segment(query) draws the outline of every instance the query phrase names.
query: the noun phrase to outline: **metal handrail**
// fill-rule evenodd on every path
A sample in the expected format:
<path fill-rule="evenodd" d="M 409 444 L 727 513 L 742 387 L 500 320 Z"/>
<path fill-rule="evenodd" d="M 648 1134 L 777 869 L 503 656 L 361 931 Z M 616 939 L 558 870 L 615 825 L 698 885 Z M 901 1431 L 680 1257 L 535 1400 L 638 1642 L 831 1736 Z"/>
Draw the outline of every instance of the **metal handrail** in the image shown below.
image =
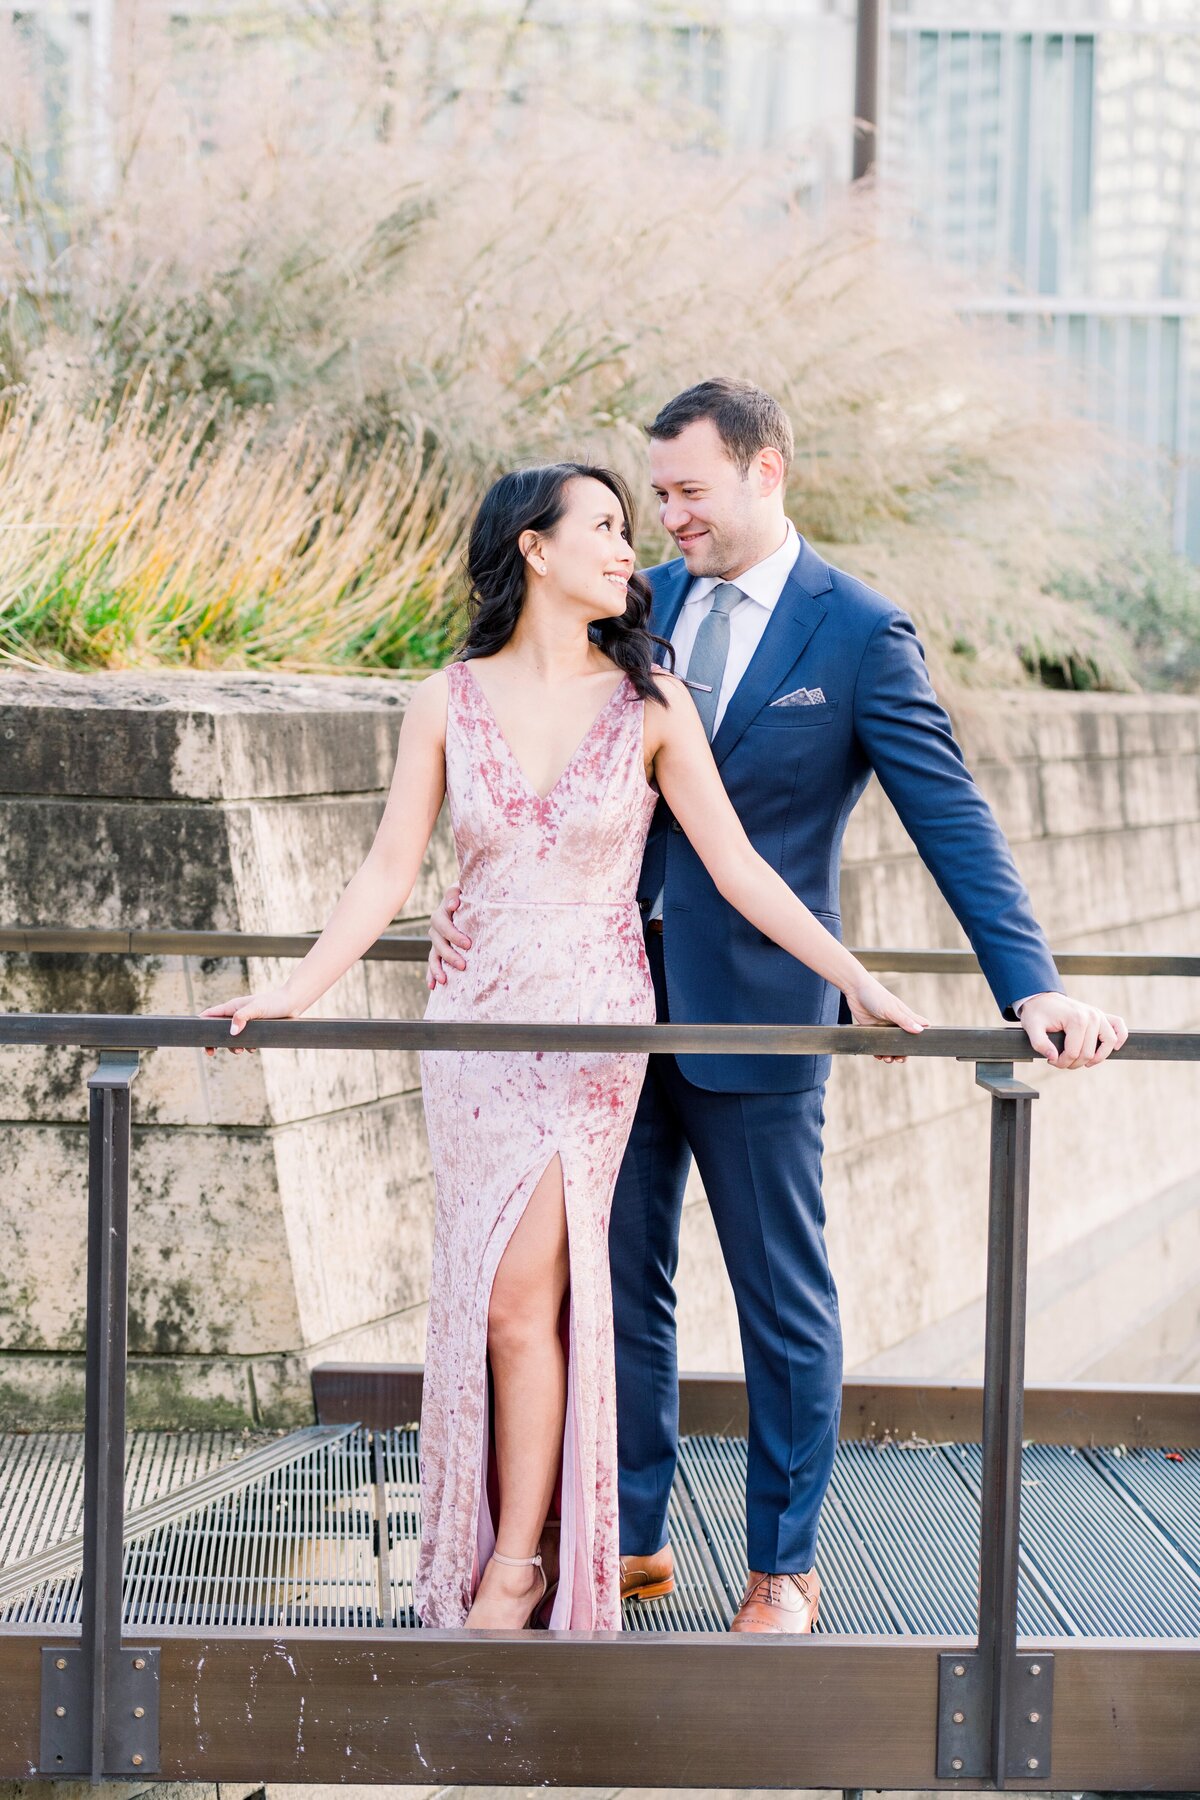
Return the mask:
<path fill-rule="evenodd" d="M 895 1028 L 725 1025 L 528 1025 L 332 1019 L 252 1022 L 238 1038 L 240 1047 L 660 1051 L 718 1054 L 904 1054 L 973 1060 L 978 1084 L 990 1094 L 992 1119 L 988 1239 L 978 1637 L 973 1650 L 939 1654 L 938 1777 L 1006 1782 L 1049 1779 L 1053 1653 L 1024 1656 L 1017 1650 L 1017 1594 L 1020 1517 L 1031 1109 L 1038 1092 L 1014 1078 L 1014 1063 L 1036 1060 L 1022 1029 L 926 1030 L 916 1038 Z M 91 1077 L 83 1586 L 81 1643 L 43 1649 L 43 1773 L 89 1773 L 93 1785 L 136 1764 L 145 1776 L 158 1770 L 157 1650 L 122 1643 L 123 1462 L 126 1394 L 128 1227 L 132 1084 L 143 1050 L 229 1045 L 227 1021 L 178 1016 L 0 1014 L 0 1045 L 74 1045 L 101 1049 L 100 1066 Z M 1200 1033 L 1134 1032 L 1116 1055 L 1123 1060 L 1200 1061 Z M 1022 1676 L 1039 1678 L 1038 1706 L 1025 1716 L 1014 1702 Z"/>
<path fill-rule="evenodd" d="M 233 1040 L 237 1048 L 514 1051 L 530 1050 L 661 1053 L 699 1055 L 903 1055 L 985 1063 L 1042 1061 L 1021 1027 L 947 1028 L 932 1026 L 915 1035 L 896 1027 L 842 1025 L 655 1024 L 649 1025 L 483 1023 L 330 1018 L 253 1021 Z M 0 1045 L 76 1046 L 115 1051 L 231 1047 L 228 1021 L 182 1015 L 0 1014 Z M 1134 1031 L 1110 1059 L 1139 1062 L 1200 1060 L 1200 1032 Z M 1051 1041 L 1061 1050 L 1064 1035 L 1051 1033 Z"/>
<path fill-rule="evenodd" d="M 0 953 L 58 954 L 194 955 L 204 957 L 257 957 L 286 959 L 304 956 L 317 940 L 318 933 L 276 934 L 239 931 L 198 931 L 125 928 L 19 927 L 0 928 Z M 1057 969 L 1064 975 L 1157 976 L 1200 977 L 1200 955 L 1053 951 Z M 978 959 L 969 951 L 932 949 L 856 948 L 851 952 L 875 973 L 981 974 Z M 424 962 L 430 947 L 429 938 L 414 934 L 386 933 L 363 953 L 365 960 Z"/>

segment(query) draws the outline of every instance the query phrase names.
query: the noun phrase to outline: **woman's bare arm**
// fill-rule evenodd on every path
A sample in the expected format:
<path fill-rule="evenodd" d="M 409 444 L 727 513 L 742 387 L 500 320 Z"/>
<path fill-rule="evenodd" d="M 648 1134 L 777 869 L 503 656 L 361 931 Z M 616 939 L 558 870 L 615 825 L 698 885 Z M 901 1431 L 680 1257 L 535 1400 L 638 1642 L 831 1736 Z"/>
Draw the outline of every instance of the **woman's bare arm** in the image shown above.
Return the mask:
<path fill-rule="evenodd" d="M 202 1017 L 232 1017 L 232 1036 L 251 1018 L 293 1017 L 305 1011 L 357 961 L 399 912 L 413 890 L 445 793 L 445 734 L 448 688 L 444 674 L 431 675 L 414 691 L 401 728 L 397 757 L 386 806 L 369 853 L 341 896 L 316 943 L 277 990 L 237 998 L 207 1010 Z"/>
<path fill-rule="evenodd" d="M 860 1023 L 893 1023 L 915 1033 L 928 1024 L 879 982 L 818 920 L 751 844 L 720 778 L 696 708 L 681 682 L 666 675 L 657 677 L 667 705 L 645 707 L 645 747 L 657 785 L 724 898 L 771 939 L 845 993 L 855 1020 Z"/>

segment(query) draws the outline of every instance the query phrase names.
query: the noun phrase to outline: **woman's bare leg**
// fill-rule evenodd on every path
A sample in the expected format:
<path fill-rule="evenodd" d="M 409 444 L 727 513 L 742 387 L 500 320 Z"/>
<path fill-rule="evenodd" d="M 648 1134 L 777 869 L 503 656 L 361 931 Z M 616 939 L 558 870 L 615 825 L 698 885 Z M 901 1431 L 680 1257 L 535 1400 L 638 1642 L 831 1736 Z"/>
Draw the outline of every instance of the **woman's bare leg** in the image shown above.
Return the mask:
<path fill-rule="evenodd" d="M 528 1557 L 536 1552 L 559 1474 L 566 1404 L 566 1365 L 558 1329 L 562 1305 L 569 1285 L 569 1256 L 562 1168 L 557 1154 L 543 1173 L 503 1255 L 493 1284 L 488 1323 L 488 1354 L 492 1372 L 495 1440 L 500 1496 L 496 1549 L 508 1557 Z M 523 1628 L 542 1589 L 541 1571 L 535 1567 L 509 1567 L 491 1560 L 485 1570 L 466 1622 L 470 1627 Z"/>

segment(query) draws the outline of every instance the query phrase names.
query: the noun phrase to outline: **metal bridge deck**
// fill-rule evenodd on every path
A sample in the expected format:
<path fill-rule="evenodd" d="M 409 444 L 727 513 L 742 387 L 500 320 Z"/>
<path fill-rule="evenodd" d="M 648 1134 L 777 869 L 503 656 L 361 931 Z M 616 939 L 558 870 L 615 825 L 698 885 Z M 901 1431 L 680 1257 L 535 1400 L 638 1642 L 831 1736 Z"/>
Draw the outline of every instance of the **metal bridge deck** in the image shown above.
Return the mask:
<path fill-rule="evenodd" d="M 222 1433 L 129 1434 L 123 1616 L 128 1630 L 160 1625 L 413 1628 L 412 1581 L 419 1528 L 416 1431 L 319 1426 L 281 1438 L 246 1440 Z M 1070 1449 L 1034 1445 L 1024 1455 L 1019 1630 L 1033 1636 L 1192 1638 L 1200 1636 L 1200 1451 Z M 823 1630 L 857 1635 L 974 1634 L 978 1575 L 979 1451 L 977 1446 L 848 1443 L 839 1446 L 818 1555 L 824 1583 Z M 0 1624 L 71 1626 L 79 1615 L 79 1512 L 83 1442 L 77 1434 L 0 1438 Z M 626 1605 L 625 1627 L 636 1632 L 724 1631 L 736 1606 L 745 1567 L 743 1521 L 745 1442 L 736 1438 L 694 1437 L 684 1439 L 669 1521 L 679 1580 L 675 1595 L 647 1606 Z"/>

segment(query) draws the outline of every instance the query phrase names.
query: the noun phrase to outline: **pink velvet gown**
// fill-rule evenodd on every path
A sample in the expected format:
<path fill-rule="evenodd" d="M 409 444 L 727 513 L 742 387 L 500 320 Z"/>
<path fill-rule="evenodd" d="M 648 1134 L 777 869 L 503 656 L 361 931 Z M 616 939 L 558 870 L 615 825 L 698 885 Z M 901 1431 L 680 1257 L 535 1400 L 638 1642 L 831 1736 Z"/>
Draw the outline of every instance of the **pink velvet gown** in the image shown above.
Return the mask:
<path fill-rule="evenodd" d="M 495 1542 L 488 1490 L 490 1435 L 486 1338 L 491 1288 L 505 1248 L 540 1177 L 556 1155 L 561 1159 L 569 1237 L 568 1372 L 561 1491 L 561 1574 L 550 1629 L 620 1629 L 615 1392 L 608 1229 L 613 1190 L 645 1072 L 646 1057 L 639 1054 L 432 1052 L 421 1055 L 423 1095 L 436 1184 L 436 1223 L 421 1429 L 422 1539 L 416 1576 L 416 1607 L 426 1627 L 460 1627 Z M 425 1017 L 432 1020 L 631 1024 L 654 1022 L 655 1007 L 636 900 L 636 884 L 656 795 L 644 779 L 643 704 L 628 679 L 621 680 L 549 793 L 539 798 L 517 763 L 469 663 L 450 665 L 445 775 L 464 898 L 456 920 L 473 942 L 465 972 L 453 971 L 431 995 Z"/>

